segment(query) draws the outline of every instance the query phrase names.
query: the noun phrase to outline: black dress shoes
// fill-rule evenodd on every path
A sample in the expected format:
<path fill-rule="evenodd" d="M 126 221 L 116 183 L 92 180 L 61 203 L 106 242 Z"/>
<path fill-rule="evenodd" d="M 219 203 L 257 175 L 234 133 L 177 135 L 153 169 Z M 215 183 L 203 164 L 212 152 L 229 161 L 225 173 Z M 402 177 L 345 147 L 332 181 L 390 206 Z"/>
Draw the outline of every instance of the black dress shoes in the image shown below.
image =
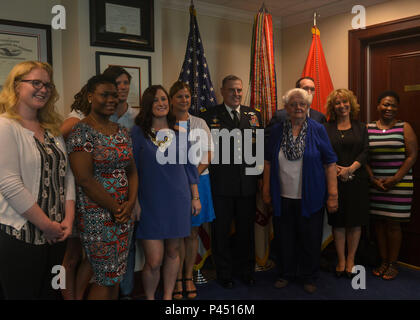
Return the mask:
<path fill-rule="evenodd" d="M 232 289 L 234 287 L 234 283 L 232 279 L 219 279 L 217 280 L 218 282 L 223 288 L 228 289 Z"/>
<path fill-rule="evenodd" d="M 250 286 L 255 286 L 256 283 L 254 277 L 251 275 L 246 275 L 241 277 L 241 280 L 245 285 Z"/>
<path fill-rule="evenodd" d="M 337 270 L 336 269 L 335 274 L 337 278 L 341 278 L 345 273 L 345 271 L 343 270 L 341 271 Z"/>

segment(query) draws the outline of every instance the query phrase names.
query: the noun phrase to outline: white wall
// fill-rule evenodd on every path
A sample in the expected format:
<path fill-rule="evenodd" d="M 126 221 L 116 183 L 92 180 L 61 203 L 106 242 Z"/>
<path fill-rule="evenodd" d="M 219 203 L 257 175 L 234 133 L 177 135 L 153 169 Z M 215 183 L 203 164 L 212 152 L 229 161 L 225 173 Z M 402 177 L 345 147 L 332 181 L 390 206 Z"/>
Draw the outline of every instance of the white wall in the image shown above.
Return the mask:
<path fill-rule="evenodd" d="M 90 46 L 89 0 L 0 0 L 0 19 L 11 20 L 51 25 L 52 17 L 51 10 L 54 5 L 61 4 L 66 8 L 66 30 L 52 30 L 52 48 L 54 75 L 54 79 L 60 98 L 57 104 L 58 110 L 64 115 L 68 113 L 74 96 L 92 75 L 96 74 L 95 57 L 95 51 L 101 51 L 136 55 L 151 56 L 152 72 L 152 83 L 162 83 L 162 55 L 161 8 L 159 0 L 154 0 L 154 25 L 155 51 L 151 52 L 97 47 Z"/>
<path fill-rule="evenodd" d="M 97 51 L 136 55 L 151 56 L 152 74 L 152 84 L 162 83 L 162 43 L 161 20 L 161 9 L 159 0 L 154 0 L 154 31 L 155 51 L 151 52 L 90 46 L 89 2 L 86 0 L 63 0 L 64 5 L 69 8 L 68 19 L 71 24 L 78 24 L 68 26 L 68 33 L 63 36 L 63 41 L 65 49 L 63 54 L 67 57 L 63 59 L 66 76 L 64 80 L 66 93 L 66 99 L 65 104 L 66 112 L 68 112 L 74 96 L 87 81 L 92 76 L 96 74 L 95 52 Z"/>
<path fill-rule="evenodd" d="M 186 10 L 182 11 L 169 8 L 162 8 L 161 0 L 154 0 L 155 28 L 155 52 L 148 52 L 90 46 L 89 19 L 89 0 L 0 0 L 0 18 L 5 19 L 45 24 L 50 24 L 52 19 L 51 8 L 58 3 L 64 5 L 67 12 L 67 30 L 52 30 L 52 41 L 53 63 L 56 84 L 61 97 L 57 105 L 62 114 L 68 113 L 73 96 L 90 77 L 95 74 L 95 52 L 100 51 L 152 56 L 152 82 L 156 84 L 161 83 L 167 88 L 178 78 L 184 58 L 189 28 L 189 15 Z M 219 101 L 221 101 L 219 88 L 223 77 L 232 72 L 243 79 L 245 93 L 247 92 L 250 72 L 250 56 L 253 18 L 251 14 L 249 19 L 236 20 L 207 15 L 197 10 L 198 23 L 214 87 Z M 292 87 L 302 71 L 308 52 L 311 41 L 311 22 L 280 30 L 274 28 L 274 43 L 278 94 L 280 98 L 284 91 Z M 321 39 L 325 55 L 333 83 L 336 88 L 348 86 L 348 34 L 353 16 L 350 12 L 318 20 L 318 26 L 321 32 Z M 420 14 L 420 0 L 395 0 L 372 6 L 367 8 L 366 18 L 369 25 Z"/>
<path fill-rule="evenodd" d="M 253 21 L 253 17 L 251 14 L 248 21 L 229 20 L 212 16 L 206 16 L 206 12 L 200 12 L 197 8 L 197 19 L 207 61 L 210 71 L 212 81 L 219 104 L 222 100 L 220 93 L 221 82 L 224 77 L 229 74 L 234 74 L 238 76 L 243 80 L 244 90 L 244 99 L 243 103 L 248 103 L 245 98 L 249 85 L 251 48 Z M 175 10 L 168 8 L 162 8 L 163 59 L 163 84 L 167 89 L 178 79 L 185 55 L 189 30 L 189 12 L 185 11 Z M 278 87 L 280 89 L 280 73 L 281 69 L 280 64 L 280 30 L 274 30 L 274 41 L 275 59 Z"/>

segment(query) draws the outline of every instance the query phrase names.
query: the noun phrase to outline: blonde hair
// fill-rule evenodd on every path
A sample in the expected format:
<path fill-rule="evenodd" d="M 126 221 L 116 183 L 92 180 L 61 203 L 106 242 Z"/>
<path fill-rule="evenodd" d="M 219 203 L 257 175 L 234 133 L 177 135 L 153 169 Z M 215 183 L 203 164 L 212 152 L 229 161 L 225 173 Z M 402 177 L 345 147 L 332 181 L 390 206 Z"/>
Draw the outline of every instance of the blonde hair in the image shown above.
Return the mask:
<path fill-rule="evenodd" d="M 348 100 L 350 104 L 350 119 L 354 119 L 353 120 L 357 119 L 358 114 L 360 110 L 360 106 L 357 102 L 357 99 L 353 92 L 347 89 L 336 89 L 329 94 L 327 98 L 326 106 L 327 112 L 327 118 L 331 121 L 335 121 L 336 119 L 335 106 L 335 101 L 337 97 L 341 97 Z"/>
<path fill-rule="evenodd" d="M 38 68 L 46 71 L 50 78 L 51 83 L 54 84 L 53 79 L 53 71 L 51 66 L 47 63 L 35 61 L 24 61 L 14 66 L 12 70 L 9 73 L 0 94 L 0 114 L 1 114 L 9 118 L 19 120 L 21 117 L 15 108 L 19 100 L 19 97 L 16 91 L 16 86 L 22 78 L 33 70 Z M 50 132 L 55 136 L 57 136 L 61 134 L 59 129 L 62 122 L 62 118 L 60 114 L 55 111 L 55 104 L 59 97 L 55 86 L 51 91 L 50 97 L 44 107 L 39 110 L 37 116 L 40 123 L 41 127 Z"/>

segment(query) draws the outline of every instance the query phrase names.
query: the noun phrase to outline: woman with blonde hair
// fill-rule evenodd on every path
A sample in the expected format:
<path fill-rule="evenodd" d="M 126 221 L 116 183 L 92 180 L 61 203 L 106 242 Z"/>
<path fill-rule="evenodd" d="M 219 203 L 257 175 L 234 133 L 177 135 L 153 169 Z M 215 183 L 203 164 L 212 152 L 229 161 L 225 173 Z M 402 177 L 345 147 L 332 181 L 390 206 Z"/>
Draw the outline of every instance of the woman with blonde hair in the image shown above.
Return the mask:
<path fill-rule="evenodd" d="M 5 151 L 0 156 L 0 256 L 7 259 L 7 263 L 0 263 L 0 282 L 6 299 L 58 299 L 61 291 L 52 289 L 52 279 L 55 275 L 52 271 L 53 266 L 61 265 L 65 249 L 65 241 L 72 231 L 75 193 L 74 180 L 69 164 L 65 144 L 60 132 L 61 119 L 54 106 L 58 96 L 53 80 L 53 72 L 50 64 L 33 61 L 26 61 L 18 64 L 11 70 L 0 94 L 0 149 Z"/>
<path fill-rule="evenodd" d="M 329 121 L 325 126 L 333 148 L 338 158 L 337 165 L 338 193 L 338 211 L 328 215 L 328 222 L 332 227 L 334 240 L 338 258 L 338 263 L 336 267 L 336 277 L 344 275 L 350 278 L 353 276 L 352 270 L 361 234 L 361 227 L 367 225 L 369 204 L 368 199 L 368 178 L 366 167 L 369 146 L 367 130 L 365 124 L 357 120 L 360 107 L 353 93 L 346 89 L 337 89 L 330 93 L 327 99 L 327 117 Z M 347 258 L 345 251 L 347 242 Z"/>

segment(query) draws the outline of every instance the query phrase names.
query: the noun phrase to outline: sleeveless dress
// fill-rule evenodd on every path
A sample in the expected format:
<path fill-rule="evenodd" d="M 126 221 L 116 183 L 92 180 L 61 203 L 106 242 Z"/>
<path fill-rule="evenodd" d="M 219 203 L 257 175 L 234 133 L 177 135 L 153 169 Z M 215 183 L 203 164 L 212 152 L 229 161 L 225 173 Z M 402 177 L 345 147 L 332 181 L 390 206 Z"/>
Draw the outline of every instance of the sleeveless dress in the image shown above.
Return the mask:
<path fill-rule="evenodd" d="M 325 125 L 333 148 L 338 158 L 337 165 L 347 167 L 351 165 L 354 161 L 358 161 L 362 166 L 354 172 L 354 178 L 350 181 L 344 182 L 338 179 L 338 200 L 339 202 L 338 211 L 332 214 L 328 213 L 328 223 L 334 227 L 338 228 L 364 226 L 368 224 L 369 216 L 369 181 L 365 166 L 368 158 L 368 136 L 365 124 L 355 120 L 351 120 L 351 129 L 345 130 L 337 130 L 337 122 L 330 122 Z"/>
<path fill-rule="evenodd" d="M 368 124 L 370 166 L 375 177 L 380 178 L 385 178 L 393 176 L 399 170 L 406 158 L 406 152 L 404 140 L 404 122 L 397 122 L 392 128 L 384 130 L 378 128 L 376 122 Z M 370 214 L 375 217 L 404 222 L 408 222 L 410 218 L 413 192 L 413 181 L 412 170 L 411 167 L 405 177 L 390 190 L 386 192 L 380 191 L 372 187 L 370 189 Z"/>
<path fill-rule="evenodd" d="M 133 222 L 131 218 L 127 223 L 117 224 L 113 221 L 112 216 L 108 210 L 101 207 L 89 198 L 80 186 L 77 186 L 77 200 L 78 224 L 81 241 L 93 270 L 96 284 L 107 286 L 111 286 L 120 282 L 126 270 L 129 248 L 133 230 Z M 109 136 L 102 134 L 83 122 L 79 122 L 73 128 L 67 140 L 67 149 L 69 154 L 73 152 L 88 152 L 93 154 L 93 176 L 114 199 L 123 200 L 128 197 L 128 179 L 126 173 L 126 169 L 132 157 L 132 144 L 128 131 L 120 126 L 116 134 Z"/>

